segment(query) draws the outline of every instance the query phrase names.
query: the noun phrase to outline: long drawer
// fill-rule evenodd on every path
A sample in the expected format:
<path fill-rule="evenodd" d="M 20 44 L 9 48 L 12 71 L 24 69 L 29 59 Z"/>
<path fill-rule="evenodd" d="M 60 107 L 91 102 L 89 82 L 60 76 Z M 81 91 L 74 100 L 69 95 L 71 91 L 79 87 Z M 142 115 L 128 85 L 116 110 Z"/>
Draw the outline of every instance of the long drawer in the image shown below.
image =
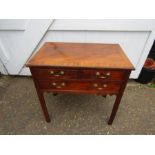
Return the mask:
<path fill-rule="evenodd" d="M 118 92 L 120 88 L 121 83 L 119 82 L 108 82 L 90 81 L 77 81 L 71 80 L 73 81 L 65 80 L 41 80 L 37 81 L 40 88 L 41 89 L 43 90 L 63 92 L 67 91 L 70 92 L 70 91 L 75 92 L 80 92 L 97 93 L 106 93 L 110 94 L 114 93 L 118 93 Z"/>

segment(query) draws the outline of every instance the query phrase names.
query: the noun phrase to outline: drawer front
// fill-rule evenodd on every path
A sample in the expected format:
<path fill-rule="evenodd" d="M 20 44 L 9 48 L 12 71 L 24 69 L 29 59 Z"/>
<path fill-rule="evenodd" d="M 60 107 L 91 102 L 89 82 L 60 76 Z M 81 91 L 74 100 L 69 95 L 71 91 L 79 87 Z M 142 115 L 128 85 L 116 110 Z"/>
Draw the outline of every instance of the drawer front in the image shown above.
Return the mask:
<path fill-rule="evenodd" d="M 123 79 L 124 71 L 122 70 L 123 71 L 117 70 L 103 70 L 105 69 L 101 70 L 98 69 L 94 70 L 83 70 L 81 76 L 82 79 L 89 79 L 104 80 L 114 80 L 121 81 Z"/>
<path fill-rule="evenodd" d="M 34 68 L 36 69 L 31 69 L 32 72 L 35 77 L 35 78 L 40 79 L 75 79 L 79 78 L 77 76 L 78 73 L 77 70 L 69 70 L 59 69 L 55 69 L 51 68 L 50 70 L 50 68 L 46 69 L 47 68 L 43 69 L 37 68 L 39 69 Z"/>
<path fill-rule="evenodd" d="M 34 68 L 36 69 L 31 69 L 35 78 L 40 79 L 66 79 L 83 80 L 87 79 L 92 80 L 112 80 L 121 81 L 123 79 L 124 71 L 122 70 L 116 70 L 92 69 L 74 69 L 62 69 L 44 68 L 46 69 Z"/>
<path fill-rule="evenodd" d="M 107 82 L 89 81 L 77 81 L 59 80 L 40 80 L 42 81 L 38 81 L 38 82 L 40 89 L 45 90 L 57 91 L 59 92 L 63 91 L 80 92 L 97 93 L 118 93 L 120 87 L 120 83 L 118 82 Z"/>

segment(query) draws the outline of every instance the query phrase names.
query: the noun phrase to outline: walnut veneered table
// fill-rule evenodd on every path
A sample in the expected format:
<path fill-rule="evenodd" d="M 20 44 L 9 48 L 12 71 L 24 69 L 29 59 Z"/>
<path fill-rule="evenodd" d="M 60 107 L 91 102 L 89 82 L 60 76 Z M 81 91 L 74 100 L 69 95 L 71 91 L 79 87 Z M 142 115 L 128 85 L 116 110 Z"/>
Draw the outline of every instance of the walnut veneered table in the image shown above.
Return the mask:
<path fill-rule="evenodd" d="M 109 94 L 110 95 L 116 95 L 116 98 L 108 124 L 112 124 L 116 114 L 119 105 L 126 85 L 131 72 L 134 68 L 133 66 L 119 45 L 120 44 L 105 44 L 83 43 L 66 43 L 46 42 L 36 54 L 28 61 L 27 66 L 30 68 L 41 105 L 46 121 L 50 123 L 50 118 L 48 112 L 45 102 L 43 92 L 52 92 L 53 94 L 62 93 L 78 93 L 97 94 L 105 96 Z"/>

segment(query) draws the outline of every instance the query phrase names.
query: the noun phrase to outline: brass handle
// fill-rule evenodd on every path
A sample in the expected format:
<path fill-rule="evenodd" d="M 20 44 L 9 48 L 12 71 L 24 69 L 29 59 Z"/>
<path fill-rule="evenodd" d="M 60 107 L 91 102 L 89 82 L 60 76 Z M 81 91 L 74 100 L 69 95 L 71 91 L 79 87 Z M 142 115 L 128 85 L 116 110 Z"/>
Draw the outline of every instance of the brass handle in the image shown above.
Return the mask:
<path fill-rule="evenodd" d="M 51 84 L 54 86 L 58 85 L 54 82 Z"/>
<path fill-rule="evenodd" d="M 50 71 L 50 74 L 54 74 L 54 71 Z"/>
<path fill-rule="evenodd" d="M 106 79 L 108 77 L 106 76 L 101 76 L 98 78 Z"/>
<path fill-rule="evenodd" d="M 100 76 L 101 75 L 100 72 L 96 72 L 96 76 L 99 78 L 105 79 L 111 76 L 111 74 L 112 73 L 108 72 L 104 75 Z"/>
<path fill-rule="evenodd" d="M 98 85 L 99 84 L 95 83 L 92 85 L 99 90 L 102 90 L 103 88 L 107 88 L 108 85 L 107 84 L 103 84 L 103 87 L 98 87 Z"/>
<path fill-rule="evenodd" d="M 61 86 L 66 86 L 66 83 L 62 82 L 64 83 L 61 83 Z"/>
<path fill-rule="evenodd" d="M 60 71 L 60 74 L 63 75 L 64 75 L 64 71 Z"/>
<path fill-rule="evenodd" d="M 103 87 L 106 88 L 107 86 L 107 84 L 103 84 Z"/>
<path fill-rule="evenodd" d="M 98 84 L 94 83 L 93 85 L 94 87 L 98 87 Z"/>
<path fill-rule="evenodd" d="M 66 86 L 66 83 L 64 82 L 60 83 L 59 85 L 55 82 L 53 82 L 52 85 L 53 86 L 58 89 L 62 88 L 62 87 Z"/>
<path fill-rule="evenodd" d="M 56 73 L 52 70 L 51 72 L 50 70 L 50 74 L 55 76 L 58 77 L 62 75 L 64 75 L 64 71 L 60 71 L 58 74 L 54 74 Z"/>
<path fill-rule="evenodd" d="M 60 86 L 56 86 L 57 89 L 63 88 Z"/>

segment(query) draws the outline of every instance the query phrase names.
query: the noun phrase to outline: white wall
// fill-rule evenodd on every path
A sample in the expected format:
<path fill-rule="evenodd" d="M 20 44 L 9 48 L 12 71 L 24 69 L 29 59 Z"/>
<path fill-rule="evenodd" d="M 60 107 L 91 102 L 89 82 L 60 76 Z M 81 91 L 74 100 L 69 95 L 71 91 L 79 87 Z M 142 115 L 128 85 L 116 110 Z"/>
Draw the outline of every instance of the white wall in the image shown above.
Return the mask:
<path fill-rule="evenodd" d="M 42 46 L 44 42 L 48 41 L 69 42 L 81 42 L 104 43 L 119 43 L 122 47 L 129 58 L 135 67 L 137 69 L 131 73 L 131 78 L 137 78 L 139 74 L 150 49 L 155 38 L 155 20 L 62 20 L 58 20 L 0 20 L 0 59 L 4 66 L 0 65 L 0 69 L 5 75 L 7 71 L 8 74 L 17 75 L 30 75 L 29 69 L 24 66 L 29 57 L 33 54 Z"/>

